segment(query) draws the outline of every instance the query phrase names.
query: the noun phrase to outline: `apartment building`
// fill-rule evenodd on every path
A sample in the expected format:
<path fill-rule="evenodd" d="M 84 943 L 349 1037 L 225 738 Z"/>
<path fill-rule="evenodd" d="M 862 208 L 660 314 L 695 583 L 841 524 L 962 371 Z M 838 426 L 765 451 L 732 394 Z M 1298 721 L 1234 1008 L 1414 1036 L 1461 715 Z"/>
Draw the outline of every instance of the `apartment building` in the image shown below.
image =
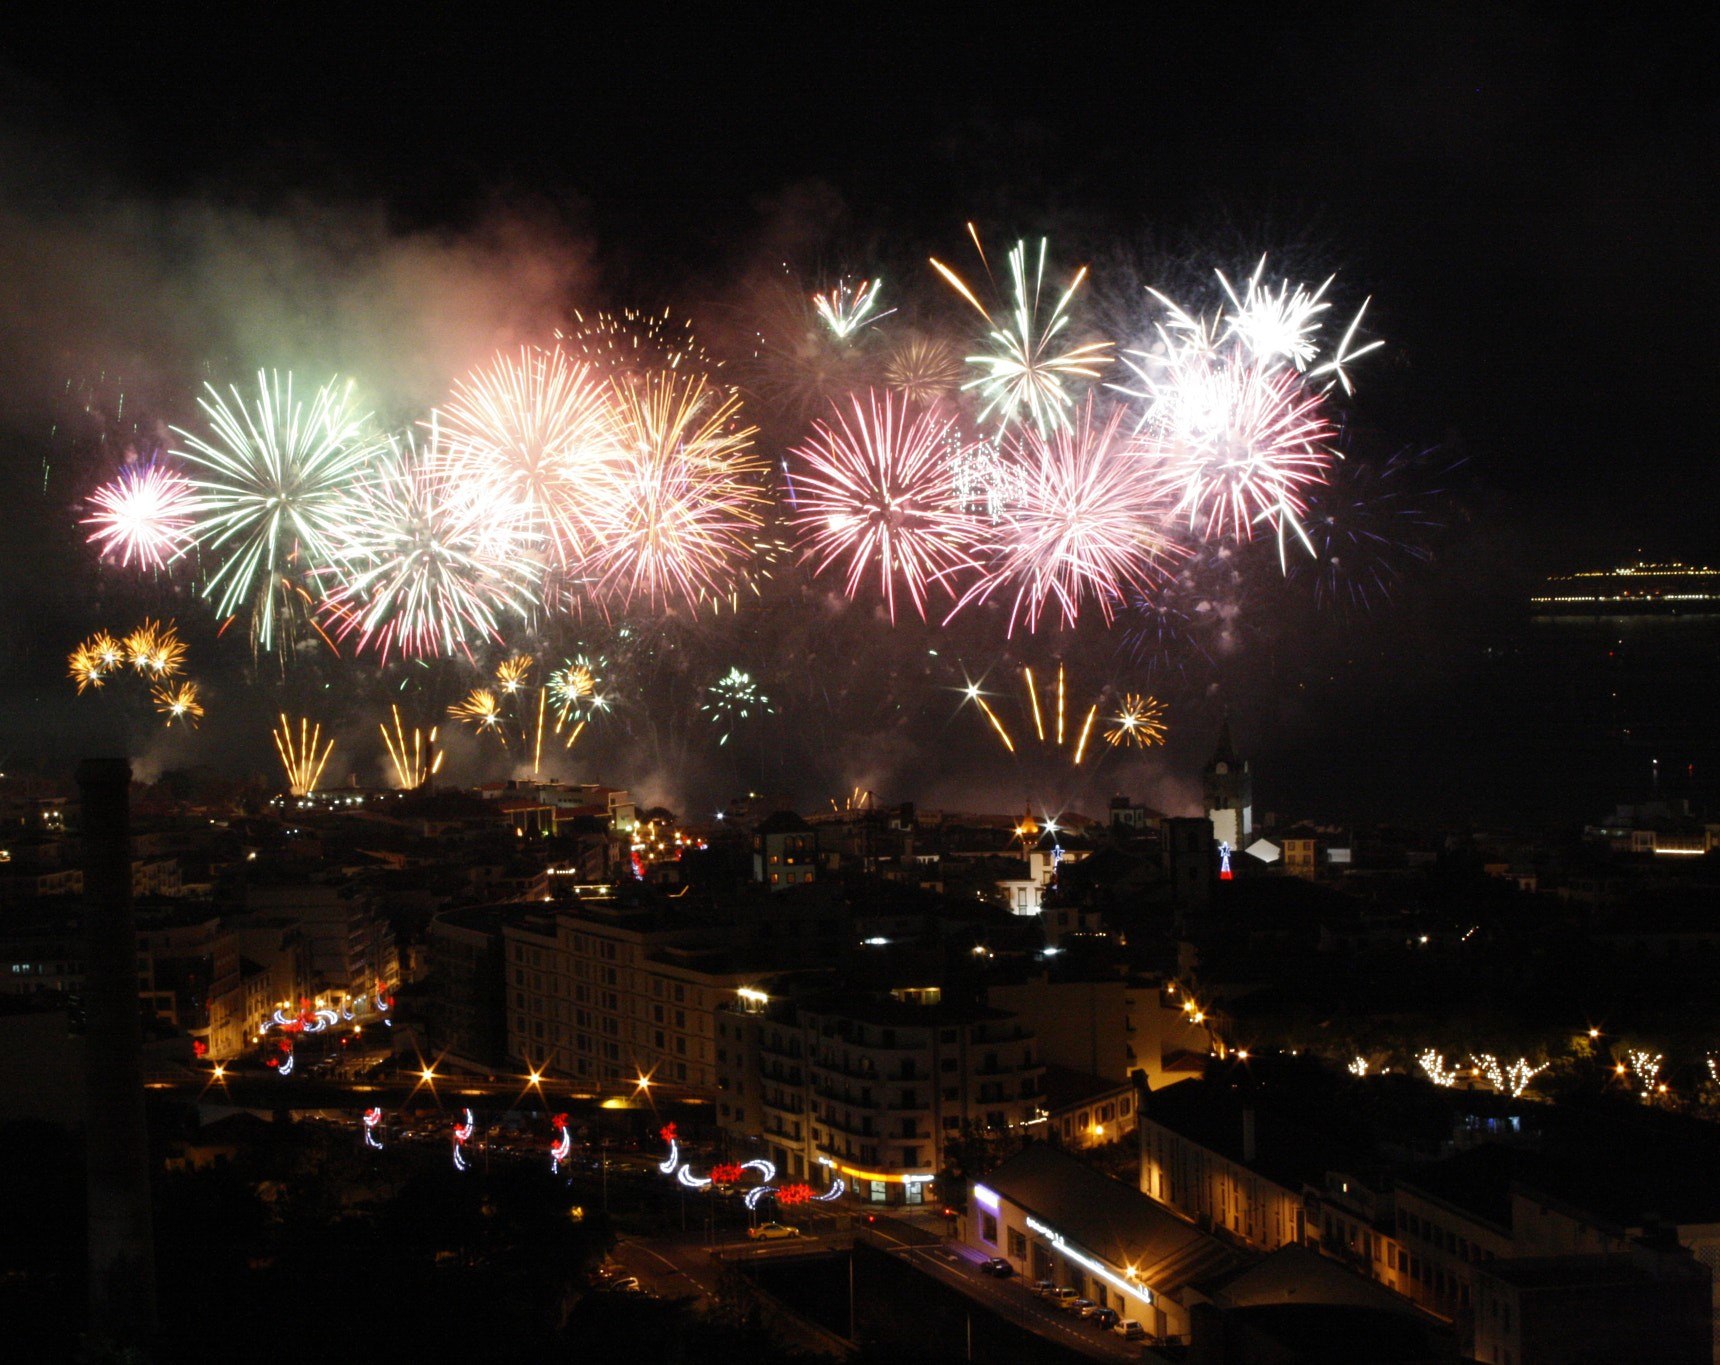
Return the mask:
<path fill-rule="evenodd" d="M 718 1090 L 716 1010 L 758 979 L 758 969 L 744 965 L 724 943 L 721 926 L 680 920 L 666 911 L 589 902 L 505 928 L 507 1053 L 525 1068 L 601 1083 L 648 1078 L 657 1083 L 709 1094 Z"/>
<path fill-rule="evenodd" d="M 1043 1069 L 1032 1032 L 1006 1011 L 944 1003 L 937 988 L 901 989 L 881 997 L 838 995 L 774 1001 L 750 987 L 718 1015 L 719 1125 L 736 1143 L 761 1145 L 786 1176 L 827 1186 L 840 1179 L 851 1195 L 867 1202 L 917 1204 L 931 1199 L 934 1176 L 944 1166 L 946 1145 L 967 1135 L 999 1134 L 1043 1122 Z"/>

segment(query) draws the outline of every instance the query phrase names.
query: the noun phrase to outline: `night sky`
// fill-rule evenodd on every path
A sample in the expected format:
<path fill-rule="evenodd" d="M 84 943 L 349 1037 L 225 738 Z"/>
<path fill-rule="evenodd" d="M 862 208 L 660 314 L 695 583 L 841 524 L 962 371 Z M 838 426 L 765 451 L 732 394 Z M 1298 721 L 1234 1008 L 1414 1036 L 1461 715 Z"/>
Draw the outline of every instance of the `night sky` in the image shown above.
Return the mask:
<path fill-rule="evenodd" d="M 1433 568 L 1385 610 L 1336 631 L 1281 630 L 1188 713 L 1179 790 L 1226 706 L 1262 769 L 1263 804 L 1363 818 L 1522 814 L 1596 766 L 1533 699 L 1551 675 L 1520 659 L 1507 679 L 1493 665 L 1524 646 L 1520 601 L 1540 573 L 1626 558 L 1714 561 L 1714 286 L 1716 100 L 1707 61 L 1715 37 L 1662 18 L 1572 7 L 1325 5 L 1050 8 L 1035 21 L 1001 9 L 955 21 L 820 7 L 768 24 L 729 6 L 696 19 L 668 9 L 619 22 L 490 9 L 437 20 L 415 10 L 357 19 L 336 8 L 209 10 L 198 24 L 142 9 L 0 37 L 0 268 L 19 304 L 0 311 L 1 477 L 16 483 L 0 567 L 11 653 L 0 686 L 34 703 L 59 641 L 33 642 L 77 608 L 75 591 L 25 609 L 42 520 L 18 508 L 42 465 L 36 446 L 64 376 L 115 364 L 154 391 L 192 388 L 210 364 L 252 368 L 318 353 L 397 383 L 402 403 L 422 401 L 430 380 L 569 306 L 676 305 L 717 331 L 739 288 L 783 260 L 802 273 L 882 270 L 922 297 L 927 254 L 962 259 L 969 218 L 994 242 L 1047 231 L 1065 256 L 1093 263 L 1096 291 L 1132 290 L 1168 262 L 1244 262 L 1263 250 L 1316 279 L 1332 272 L 1389 345 L 1357 399 L 1358 446 L 1439 450 L 1461 464 L 1461 510 Z M 421 317 L 396 294 L 453 275 L 464 288 Z M 1711 722 L 1666 740 L 1692 761 L 1715 751 Z M 1585 802 L 1618 788 L 1607 760 Z M 1504 801 L 1499 782 L 1536 773 Z"/>

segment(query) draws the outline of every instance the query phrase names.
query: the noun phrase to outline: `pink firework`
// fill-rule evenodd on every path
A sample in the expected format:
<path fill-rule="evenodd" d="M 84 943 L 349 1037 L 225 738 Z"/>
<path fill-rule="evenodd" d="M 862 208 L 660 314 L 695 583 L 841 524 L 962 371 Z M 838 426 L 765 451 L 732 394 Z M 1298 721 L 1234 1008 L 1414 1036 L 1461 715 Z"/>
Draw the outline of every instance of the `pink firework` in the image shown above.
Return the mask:
<path fill-rule="evenodd" d="M 118 556 L 121 565 L 160 568 L 180 553 L 190 541 L 194 490 L 188 480 L 156 463 L 126 466 L 114 479 L 98 488 L 88 499 L 95 511 L 81 523 L 92 527 L 87 540 L 99 546 L 103 558 Z"/>
<path fill-rule="evenodd" d="M 612 455 L 615 432 L 609 386 L 595 365 L 574 362 L 559 348 L 525 347 L 516 355 L 498 355 L 492 363 L 459 381 L 440 416 L 440 434 L 447 447 L 449 474 L 461 485 L 483 485 L 510 510 L 520 532 L 548 543 L 551 558 L 564 568 L 582 558 L 590 548 L 595 523 L 593 472 Z"/>
<path fill-rule="evenodd" d="M 729 597 L 752 545 L 764 498 L 760 477 L 764 466 L 751 445 L 755 429 L 743 424 L 739 397 L 694 373 L 662 371 L 618 382 L 614 390 L 615 453 L 589 473 L 587 498 L 593 533 L 590 552 L 578 567 L 589 594 L 603 604 L 625 607 L 642 600 L 654 606 L 714 604 Z"/>
<path fill-rule="evenodd" d="M 1178 354 L 1153 381 L 1152 400 L 1139 433 L 1148 452 L 1156 458 L 1175 498 L 1175 511 L 1193 530 L 1209 538 L 1229 533 L 1240 539 L 1251 537 L 1255 524 L 1269 524 L 1282 540 L 1286 526 L 1300 537 L 1305 486 L 1324 483 L 1331 463 L 1328 444 L 1334 435 L 1323 392 L 1310 387 L 1293 368 L 1273 368 L 1226 351 L 1216 356 L 1191 349 Z"/>
<path fill-rule="evenodd" d="M 957 609 L 1001 592 L 1010 595 L 1009 632 L 1022 620 L 1032 632 L 1053 603 L 1064 624 L 1074 626 L 1084 601 L 1091 600 L 1108 623 L 1127 589 L 1145 592 L 1180 550 L 1167 531 L 1169 496 L 1158 462 L 1119 435 L 1120 409 L 1098 419 L 1089 401 L 1070 425 L 1047 435 L 1029 427 L 1015 437 L 1010 457 L 1019 465 L 1025 498 L 1005 514 L 998 553 L 957 605 Z"/>
<path fill-rule="evenodd" d="M 927 588 L 935 583 L 955 598 L 954 577 L 977 566 L 972 556 L 981 531 L 957 503 L 942 462 L 953 419 L 928 411 L 914 417 L 887 394 L 852 398 L 852 414 L 837 407 L 833 422 L 817 421 L 809 441 L 794 452 L 803 464 L 795 484 L 803 551 L 817 574 L 839 560 L 844 562 L 846 594 L 854 598 L 864 577 L 874 570 L 892 622 L 895 618 L 898 580 L 923 620 Z"/>

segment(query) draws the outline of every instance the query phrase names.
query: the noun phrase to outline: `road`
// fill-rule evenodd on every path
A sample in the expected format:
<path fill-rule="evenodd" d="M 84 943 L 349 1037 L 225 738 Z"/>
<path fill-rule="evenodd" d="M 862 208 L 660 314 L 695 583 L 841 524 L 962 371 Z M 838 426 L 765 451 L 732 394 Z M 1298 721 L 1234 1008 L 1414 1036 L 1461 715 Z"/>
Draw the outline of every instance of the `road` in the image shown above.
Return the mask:
<path fill-rule="evenodd" d="M 903 1261 L 957 1291 L 1004 1320 L 1096 1360 L 1137 1364 L 1161 1359 L 1137 1343 L 1131 1343 L 1054 1308 L 1030 1294 L 1018 1279 L 998 1280 L 980 1273 L 978 1254 L 965 1247 L 940 1241 L 925 1245 L 924 1232 L 883 1216 L 871 1225 L 858 1222 L 864 1214 L 818 1211 L 796 1219 L 803 1227 L 803 1235 L 792 1243 L 759 1244 L 750 1242 L 736 1229 L 717 1229 L 714 1238 L 703 1232 L 670 1237 L 624 1238 L 613 1255 L 649 1291 L 665 1298 L 692 1297 L 700 1303 L 715 1298 L 721 1266 L 712 1257 L 713 1249 L 731 1256 L 772 1255 L 845 1250 L 852 1244 L 856 1223 Z"/>

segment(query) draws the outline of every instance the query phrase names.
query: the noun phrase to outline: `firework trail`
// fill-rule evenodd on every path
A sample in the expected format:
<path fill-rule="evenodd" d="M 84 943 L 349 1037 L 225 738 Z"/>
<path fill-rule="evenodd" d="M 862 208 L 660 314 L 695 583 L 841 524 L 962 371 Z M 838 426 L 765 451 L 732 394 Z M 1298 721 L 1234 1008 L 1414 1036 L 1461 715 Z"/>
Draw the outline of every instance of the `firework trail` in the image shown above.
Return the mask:
<path fill-rule="evenodd" d="M 397 704 L 391 708 L 393 721 L 392 736 L 386 724 L 378 725 L 395 774 L 397 787 L 403 790 L 415 790 L 423 786 L 440 771 L 444 755 L 437 745 L 437 729 L 432 726 L 427 736 L 423 730 L 415 727 L 408 741 Z"/>
<path fill-rule="evenodd" d="M 294 577 L 310 577 L 336 563 L 351 489 L 367 475 L 383 443 L 355 405 L 352 386 L 331 381 L 317 390 L 308 405 L 295 398 L 292 375 L 262 370 L 253 402 L 231 386 L 225 396 L 209 385 L 199 403 L 210 425 L 207 438 L 175 428 L 186 447 L 174 453 L 194 466 L 191 537 L 200 552 L 219 561 L 204 590 L 222 617 L 234 617 L 249 602 L 253 642 L 270 650 L 282 611 L 295 611 L 304 594 Z"/>
<path fill-rule="evenodd" d="M 842 560 L 846 594 L 853 599 L 863 579 L 875 572 L 891 621 L 895 622 L 898 581 L 918 615 L 924 620 L 926 590 L 935 585 L 955 598 L 954 576 L 977 567 L 973 553 L 978 536 L 973 522 L 953 499 L 943 464 L 944 445 L 954 419 L 928 412 L 913 416 L 886 394 L 853 397 L 851 413 L 837 407 L 833 421 L 818 421 L 809 440 L 794 452 L 801 462 L 799 514 L 793 519 L 815 576 Z"/>
<path fill-rule="evenodd" d="M 162 568 L 190 543 L 193 518 L 193 487 L 187 479 L 154 462 L 123 468 L 114 479 L 100 486 L 88 499 L 94 511 L 80 523 L 93 528 L 87 537 L 104 559 L 117 557 L 121 567 Z"/>
<path fill-rule="evenodd" d="M 967 363 L 982 372 L 962 388 L 977 389 L 985 400 L 981 421 L 995 414 L 1004 428 L 1025 416 L 1042 435 L 1065 427 L 1077 400 L 1070 387 L 1072 381 L 1099 378 L 1103 367 L 1112 362 L 1110 342 L 1071 343 L 1066 334 L 1070 321 L 1069 307 L 1086 276 L 1083 266 L 1047 313 L 1043 311 L 1048 243 L 1043 237 L 1031 258 L 1027 241 L 1019 241 L 1008 255 L 1013 301 L 1005 322 L 998 322 L 964 281 L 949 267 L 933 257 L 931 265 L 981 316 L 992 330 L 987 337 L 991 350 L 967 357 Z M 986 256 L 971 222 L 968 229 L 983 263 Z"/>
<path fill-rule="evenodd" d="M 287 716 L 282 712 L 278 725 L 271 733 L 288 781 L 290 795 L 303 796 L 313 793 L 335 745 L 332 737 L 324 744 L 321 738 L 320 723 L 315 724 L 304 718 L 299 719 L 296 739 Z"/>
<path fill-rule="evenodd" d="M 1074 626 L 1084 601 L 1091 600 L 1108 624 L 1127 589 L 1145 590 L 1180 549 L 1166 532 L 1166 491 L 1152 461 L 1142 458 L 1119 433 L 1120 410 L 1098 419 L 1089 401 L 1073 424 L 1046 436 L 1030 428 L 1019 434 L 1014 455 L 1022 466 L 1026 500 L 1008 513 L 1000 526 L 997 551 L 949 615 L 999 594 L 1010 598 L 1009 633 L 1021 622 L 1032 632 L 1052 607 L 1065 625 Z"/>

